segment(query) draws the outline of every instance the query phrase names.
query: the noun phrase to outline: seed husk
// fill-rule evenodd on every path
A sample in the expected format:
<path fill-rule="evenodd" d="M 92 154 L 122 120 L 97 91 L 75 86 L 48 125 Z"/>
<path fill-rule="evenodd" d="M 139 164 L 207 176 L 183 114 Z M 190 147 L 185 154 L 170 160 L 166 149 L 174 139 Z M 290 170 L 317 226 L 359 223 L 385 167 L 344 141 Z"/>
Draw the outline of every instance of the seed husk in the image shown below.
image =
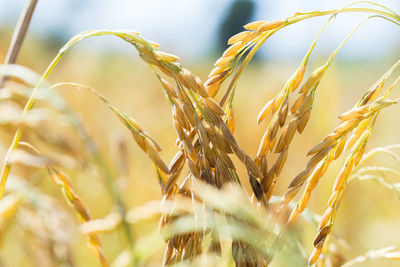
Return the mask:
<path fill-rule="evenodd" d="M 229 154 L 233 153 L 233 151 L 227 140 L 220 134 L 216 132 L 215 133 L 215 137 L 216 141 L 213 145 L 224 152 Z"/>
<path fill-rule="evenodd" d="M 261 156 L 263 157 L 259 158 L 259 164 L 255 163 L 259 166 L 261 172 L 262 172 L 264 179 L 267 176 L 268 172 L 268 162 L 266 156 Z"/>
<path fill-rule="evenodd" d="M 269 23 L 266 21 L 256 21 L 248 23 L 242 27 L 246 29 L 247 30 L 256 30 L 260 27 L 259 26 L 266 24 L 264 23 Z"/>
<path fill-rule="evenodd" d="M 259 113 L 257 119 L 257 124 L 258 124 L 273 110 L 274 106 L 275 98 L 265 104 Z"/>
<path fill-rule="evenodd" d="M 175 90 L 165 79 L 161 78 L 160 79 L 160 80 L 164 88 L 169 94 L 171 96 L 175 98 L 179 97 L 178 96 Z"/>
<path fill-rule="evenodd" d="M 209 140 L 207 132 L 204 126 L 196 114 L 194 121 L 195 119 L 195 123 L 194 125 L 196 126 L 196 130 L 198 134 L 200 139 L 203 143 L 204 146 L 207 146 L 210 140 Z"/>
<path fill-rule="evenodd" d="M 281 209 L 286 206 L 288 206 L 289 202 L 293 199 L 300 190 L 301 189 L 301 185 L 297 185 L 297 186 L 292 187 L 285 193 L 280 202 L 280 209 Z"/>
<path fill-rule="evenodd" d="M 355 126 L 361 121 L 356 119 L 355 120 L 351 120 L 345 121 L 340 124 L 335 128 L 334 132 L 338 133 L 342 133 L 347 131 L 354 127 Z"/>
<path fill-rule="evenodd" d="M 226 70 L 213 76 L 208 79 L 208 80 L 203 84 L 207 87 L 221 81 L 229 72 L 229 70 Z"/>
<path fill-rule="evenodd" d="M 301 116 L 303 114 L 309 109 L 312 107 L 313 99 L 313 94 L 311 93 L 307 95 L 306 96 L 304 100 L 301 104 L 296 113 L 297 116 Z"/>
<path fill-rule="evenodd" d="M 315 169 L 310 176 L 308 180 L 308 185 L 307 183 L 306 191 L 310 192 L 314 189 L 317 184 L 319 180 L 322 176 L 322 172 L 324 165 L 325 167 L 325 162 L 321 162 Z"/>
<path fill-rule="evenodd" d="M 307 155 L 310 155 L 315 154 L 326 148 L 331 146 L 335 141 L 336 140 L 329 140 L 327 141 L 323 141 L 323 142 L 318 144 L 312 148 L 307 152 Z"/>
<path fill-rule="evenodd" d="M 252 32 L 250 31 L 243 31 L 231 37 L 228 41 L 228 45 L 234 44 L 235 43 L 240 42 Z"/>
<path fill-rule="evenodd" d="M 321 150 L 310 159 L 307 164 L 307 169 L 312 168 L 313 168 L 330 152 L 331 148 L 330 146 Z"/>
<path fill-rule="evenodd" d="M 274 165 L 274 169 L 276 176 L 279 176 L 286 160 L 288 155 L 288 151 L 287 149 L 280 153 L 280 154 Z"/>
<path fill-rule="evenodd" d="M 300 213 L 300 212 L 297 208 L 293 210 L 290 215 L 287 223 L 288 226 L 293 226 L 296 222 Z"/>
<path fill-rule="evenodd" d="M 146 138 L 145 137 L 145 142 L 146 152 L 153 161 L 161 171 L 167 174 L 169 173 L 169 169 L 168 168 L 162 160 L 156 148 L 153 143 Z"/>
<path fill-rule="evenodd" d="M 311 108 L 309 108 L 308 111 L 307 111 L 302 115 L 301 116 L 298 120 L 297 127 L 298 132 L 301 134 L 304 130 L 307 123 L 310 117 L 311 113 Z"/>
<path fill-rule="evenodd" d="M 322 246 L 321 243 L 323 244 L 323 243 L 325 239 L 329 233 L 331 229 L 331 227 L 329 226 L 325 226 L 324 228 L 320 229 L 318 233 L 313 242 L 314 247 L 317 247 Z"/>
<path fill-rule="evenodd" d="M 272 167 L 268 172 L 267 170 L 267 174 L 264 173 L 264 177 L 261 181 L 261 186 L 264 192 L 268 192 L 270 188 L 274 181 L 275 174 L 274 167 Z"/>
<path fill-rule="evenodd" d="M 337 199 L 340 193 L 340 191 L 336 190 L 337 191 L 333 191 L 328 201 L 328 206 L 330 206 L 334 205 L 334 203 Z"/>
<path fill-rule="evenodd" d="M 197 178 L 200 178 L 200 171 L 199 169 L 193 161 L 188 157 L 187 156 L 186 160 L 190 171 L 193 176 Z"/>
<path fill-rule="evenodd" d="M 225 70 L 227 66 L 231 64 L 231 63 L 235 57 L 235 55 L 230 55 L 232 56 L 223 56 L 216 61 L 214 65 L 218 67 L 225 68 Z"/>
<path fill-rule="evenodd" d="M 255 31 L 252 31 L 252 32 L 242 39 L 241 42 L 246 44 L 247 43 L 251 42 L 260 35 L 260 33 Z"/>
<path fill-rule="evenodd" d="M 195 112 L 189 104 L 185 102 L 183 102 L 182 105 L 182 109 L 184 114 L 186 118 L 189 122 L 191 125 L 195 125 L 194 118 Z"/>
<path fill-rule="evenodd" d="M 219 153 L 219 158 L 225 163 L 227 167 L 233 170 L 236 170 L 236 168 L 234 164 L 230 158 L 228 154 L 221 152 L 223 153 Z"/>
<path fill-rule="evenodd" d="M 215 67 L 214 67 L 209 74 L 208 77 L 209 78 L 222 72 L 226 70 L 226 68 L 223 68 L 219 66 Z"/>
<path fill-rule="evenodd" d="M 257 28 L 257 32 L 263 32 L 275 29 L 284 25 L 285 23 L 284 21 L 280 20 L 277 20 L 273 21 L 267 22 L 261 25 Z"/>
<path fill-rule="evenodd" d="M 276 135 L 272 138 L 274 139 L 270 139 L 268 142 L 268 150 L 271 152 L 272 151 L 274 146 L 277 139 Z"/>
<path fill-rule="evenodd" d="M 222 121 L 220 116 L 214 113 L 213 109 L 212 111 L 208 106 L 203 106 L 203 110 L 207 119 L 209 120 L 209 123 L 218 127 L 221 121 Z"/>
<path fill-rule="evenodd" d="M 291 182 L 288 187 L 288 188 L 292 188 L 303 185 L 305 181 L 306 181 L 309 176 L 311 172 L 311 169 L 305 169 L 296 176 Z"/>
<path fill-rule="evenodd" d="M 307 205 L 309 201 L 310 195 L 311 197 L 311 192 L 309 191 L 305 191 L 302 196 L 299 202 L 296 207 L 296 209 L 299 213 L 303 212 Z"/>
<path fill-rule="evenodd" d="M 181 127 L 189 131 L 190 131 L 191 127 L 191 125 L 189 121 L 187 119 L 183 111 L 180 106 L 176 105 L 174 105 L 173 110 L 173 115 L 177 120 Z"/>
<path fill-rule="evenodd" d="M 247 155 L 246 156 L 244 162 L 245 165 L 248 171 L 254 176 L 261 179 L 263 177 L 261 172 L 257 166 L 251 158 Z"/>
<path fill-rule="evenodd" d="M 287 98 L 287 96 L 285 91 L 282 91 L 276 96 L 275 101 L 273 107 L 273 108 L 272 112 L 275 113 L 281 106 L 284 100 L 285 101 Z"/>
<path fill-rule="evenodd" d="M 227 57 L 232 55 L 236 55 L 238 51 L 239 50 L 245 45 L 241 42 L 236 42 L 236 43 L 227 48 L 223 54 L 224 57 Z"/>
<path fill-rule="evenodd" d="M 353 133 L 352 134 L 348 140 L 345 146 L 344 150 L 347 151 L 353 147 L 354 147 L 354 146 L 359 139 L 363 136 L 363 132 L 361 131 Z"/>
<path fill-rule="evenodd" d="M 310 76 L 301 88 L 300 91 L 302 93 L 307 93 L 312 90 L 317 86 L 326 70 L 327 69 L 327 65 L 323 65 L 315 70 Z"/>
<path fill-rule="evenodd" d="M 289 129 L 287 125 L 283 130 L 277 144 L 275 149 L 275 153 L 279 153 L 281 152 L 288 147 L 288 145 L 285 141 L 288 129 Z"/>
<path fill-rule="evenodd" d="M 176 153 L 174 157 L 171 161 L 168 168 L 169 168 L 170 172 L 173 173 L 177 171 L 180 167 L 184 161 L 185 157 L 185 156 L 182 150 L 181 150 L 177 153 Z"/>
<path fill-rule="evenodd" d="M 206 97 L 208 98 L 203 98 L 203 104 L 205 105 L 213 111 L 217 116 L 221 116 L 225 115 L 225 113 L 221 106 L 212 98 L 210 97 Z"/>
<path fill-rule="evenodd" d="M 361 146 L 361 147 L 357 153 L 356 154 L 354 158 L 354 166 L 357 166 L 360 161 L 362 158 L 365 152 L 366 146 L 366 142 L 364 142 Z"/>
<path fill-rule="evenodd" d="M 235 129 L 235 116 L 234 111 L 232 106 L 228 111 L 227 116 L 226 123 L 230 131 L 233 133 Z"/>
<path fill-rule="evenodd" d="M 170 265 L 175 262 L 174 248 L 173 244 L 173 240 L 171 239 L 167 241 L 167 245 L 164 256 L 163 262 L 163 266 L 167 266 Z"/>
<path fill-rule="evenodd" d="M 258 158 L 265 155 L 267 151 L 268 147 L 269 148 L 268 144 L 269 138 L 269 134 L 270 132 L 268 128 L 267 130 L 264 134 L 261 140 L 257 153 L 257 158 Z"/>
<path fill-rule="evenodd" d="M 156 56 L 160 59 L 167 62 L 174 62 L 180 59 L 180 58 L 172 54 L 160 51 L 155 51 Z"/>
<path fill-rule="evenodd" d="M 250 184 L 254 193 L 258 201 L 262 200 L 263 196 L 263 191 L 260 184 L 256 178 L 250 174 L 249 176 Z"/>
<path fill-rule="evenodd" d="M 223 161 L 218 158 L 217 157 L 216 165 L 216 169 L 220 172 L 220 176 L 218 178 L 221 185 L 221 186 L 225 184 L 226 181 L 231 181 L 232 179 L 231 174 L 228 168 L 223 162 Z"/>
<path fill-rule="evenodd" d="M 304 101 L 305 98 L 307 94 L 301 94 L 296 100 L 292 107 L 291 106 L 290 114 L 295 114 Z"/>
<path fill-rule="evenodd" d="M 205 85 L 206 87 L 206 89 L 210 97 L 214 97 L 216 96 L 221 85 L 222 80 L 221 82 L 220 80 L 219 82 L 217 82 L 211 85 Z"/>
<path fill-rule="evenodd" d="M 279 129 L 279 120 L 278 116 L 274 116 L 273 120 L 272 118 L 271 124 L 269 128 L 270 129 L 269 140 L 270 142 L 275 138 L 277 133 Z"/>
<path fill-rule="evenodd" d="M 338 191 L 342 187 L 345 182 L 346 179 L 348 178 L 351 171 L 351 167 L 348 165 L 344 165 L 346 166 L 343 166 L 338 175 L 336 179 L 333 187 L 333 191 Z"/>
<path fill-rule="evenodd" d="M 365 105 L 358 108 L 350 110 L 338 116 L 338 118 L 344 121 L 353 119 L 357 119 L 361 117 L 364 114 L 369 111 L 369 106 Z"/>
<path fill-rule="evenodd" d="M 209 96 L 208 91 L 206 89 L 199 77 L 196 76 L 195 79 L 197 92 L 204 98 L 210 97 Z"/>
<path fill-rule="evenodd" d="M 300 84 L 302 82 L 305 72 L 307 64 L 302 64 L 301 66 L 296 72 L 294 77 L 290 88 L 290 92 L 294 92 Z"/>
<path fill-rule="evenodd" d="M 320 221 L 318 228 L 319 229 L 321 229 L 327 225 L 331 218 L 332 212 L 333 212 L 333 208 L 331 205 L 324 213 L 321 218 Z"/>
<path fill-rule="evenodd" d="M 235 151 L 236 148 L 239 147 L 239 146 L 231 131 L 228 126 L 224 123 L 223 122 L 220 124 L 221 130 L 221 132 L 223 136 L 231 148 Z"/>
<path fill-rule="evenodd" d="M 289 124 L 288 123 L 288 128 L 287 132 L 285 136 L 285 142 L 287 145 L 287 146 L 291 143 L 297 128 L 298 120 L 294 119 L 293 118 Z"/>
<path fill-rule="evenodd" d="M 317 247 L 319 248 L 314 248 L 314 249 L 311 254 L 309 260 L 308 264 L 310 265 L 308 266 L 312 266 L 318 259 L 322 251 L 322 247 Z"/>
<path fill-rule="evenodd" d="M 333 157 L 334 160 L 338 158 L 342 152 L 346 143 L 346 139 L 347 139 L 345 135 L 344 137 L 342 137 L 338 142 L 337 140 L 337 145 L 336 145 Z"/>
<path fill-rule="evenodd" d="M 279 113 L 279 122 L 281 128 L 284 124 L 285 124 L 288 112 L 288 98 L 286 98 L 285 102 L 282 108 Z"/>

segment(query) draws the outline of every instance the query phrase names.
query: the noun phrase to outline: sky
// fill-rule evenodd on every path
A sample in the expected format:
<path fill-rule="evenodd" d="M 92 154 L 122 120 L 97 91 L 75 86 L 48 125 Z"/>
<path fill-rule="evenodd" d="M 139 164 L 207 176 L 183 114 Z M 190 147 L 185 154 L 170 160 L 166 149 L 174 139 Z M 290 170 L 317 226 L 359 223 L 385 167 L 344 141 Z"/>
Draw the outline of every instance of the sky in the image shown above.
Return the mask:
<path fill-rule="evenodd" d="M 105 28 L 112 29 L 131 29 L 141 32 L 146 38 L 160 43 L 163 50 L 185 57 L 193 58 L 200 57 L 211 51 L 214 46 L 219 23 L 233 0 L 148 0 L 144 1 L 128 0 L 39 0 L 31 25 L 30 33 L 42 36 L 55 35 L 67 39 L 84 30 Z M 354 58 L 367 58 L 384 56 L 388 52 L 395 52 L 400 46 L 400 28 L 384 20 L 375 18 L 361 27 L 344 48 L 342 54 L 347 57 Z M 302 56 L 327 18 L 318 18 L 292 26 L 273 37 L 263 49 L 263 54 L 271 57 L 288 58 Z M 257 7 L 253 20 L 271 20 L 284 18 L 292 15 L 296 12 L 340 8 L 351 1 L 343 0 L 255 0 Z M 321 53 L 331 53 L 341 41 L 364 16 L 357 15 L 341 14 L 330 25 L 318 44 L 318 48 Z M 0 27 L 15 25 L 20 11 L 25 4 L 27 0 L 0 0 Z M 127 47 L 114 40 L 108 40 L 104 41 L 92 40 L 81 46 L 87 49 L 123 50 Z M 386 5 L 400 14 L 400 0 L 378 0 L 377 3 Z"/>

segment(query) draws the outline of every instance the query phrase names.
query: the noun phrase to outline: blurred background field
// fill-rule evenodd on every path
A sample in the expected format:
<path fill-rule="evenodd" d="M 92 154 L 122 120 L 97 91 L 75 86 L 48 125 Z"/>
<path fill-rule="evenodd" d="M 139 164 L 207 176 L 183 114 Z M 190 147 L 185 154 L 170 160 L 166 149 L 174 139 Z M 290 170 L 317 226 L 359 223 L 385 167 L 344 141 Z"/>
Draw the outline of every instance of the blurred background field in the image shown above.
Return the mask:
<path fill-rule="evenodd" d="M 246 20 L 275 19 L 291 16 L 294 12 L 342 7 L 348 1 L 218 1 L 146 1 L 61 1 L 40 0 L 17 63 L 39 72 L 43 72 L 58 50 L 70 37 L 82 30 L 104 28 L 127 28 L 141 32 L 144 36 L 161 44 L 163 50 L 180 56 L 182 64 L 195 73 L 204 81 L 221 51 L 218 40 L 226 38 L 220 36 L 221 26 L 228 16 L 228 12 L 234 4 L 252 5 L 254 12 L 249 12 Z M 149 67 L 140 60 L 135 49 L 115 38 L 109 37 L 97 37 L 76 46 L 58 65 L 49 79 L 53 83 L 67 81 L 85 84 L 96 89 L 121 110 L 135 118 L 163 147 L 162 157 L 168 162 L 177 150 L 173 145 L 176 135 L 171 123 L 170 107 Z M 365 24 L 345 46 L 321 82 L 316 98 L 314 112 L 304 133 L 295 137 L 288 160 L 274 194 L 283 195 L 291 179 L 304 168 L 307 161 L 306 152 L 332 131 L 339 121 L 337 115 L 349 109 L 376 80 L 399 58 L 400 44 L 399 28 L 382 20 L 376 19 Z M 323 22 L 327 18 L 318 18 L 293 26 L 269 39 L 240 79 L 234 104 L 236 117 L 236 138 L 250 156 L 256 155 L 258 143 L 265 130 L 266 124 L 257 125 L 256 118 L 263 105 L 282 88 L 286 80 L 297 67 Z M 160 198 L 160 190 L 148 159 L 134 142 L 131 135 L 109 109 L 89 92 L 70 87 L 57 89 L 82 119 L 89 133 L 104 155 L 119 188 L 126 206 L 132 208 Z M 399 195 L 373 181 L 355 181 L 350 185 L 341 204 L 334 229 L 347 243 L 342 249 L 349 259 L 371 250 L 393 245 L 400 249 L 400 213 Z M 60 153 L 42 143 L 38 145 L 52 157 L 64 160 L 63 170 L 71 176 L 77 192 L 87 204 L 93 218 L 102 218 L 113 209 L 113 203 L 99 172 L 87 158 L 88 153 L 76 133 L 59 119 L 52 125 L 47 125 L 54 135 L 64 137 L 81 154 L 81 158 Z M 0 240 L 0 266 L 53 266 L 43 258 L 50 252 L 43 250 L 43 245 L 27 240 L 21 230 L 11 225 Z M 84 237 L 78 231 L 76 217 L 63 200 L 58 187 L 45 176 L 38 185 L 39 190 L 55 198 L 73 222 L 65 230 L 70 236 L 74 266 L 98 266 L 97 260 L 87 248 Z M 327 29 L 312 56 L 308 74 L 323 63 L 362 16 L 340 15 Z M 384 111 L 379 117 L 368 148 L 399 143 L 399 107 L 393 106 Z M 0 62 L 4 61 L 13 27 L 25 2 L 1 0 L 0 5 Z M 325 208 L 333 181 L 344 160 L 335 163 L 312 196 L 309 209 L 320 214 Z M 112 262 L 127 244 L 120 232 L 100 235 L 106 255 Z M 134 239 L 138 240 L 152 232 L 158 233 L 158 217 L 132 226 Z M 143 266 L 161 266 L 164 244 L 160 236 L 155 242 L 154 251 Z M 298 227 L 305 239 L 304 247 L 310 252 L 315 229 L 301 220 Z M 5 125 L 1 130 L 0 154 L 3 155 L 10 144 L 14 127 Z M 400 169 L 398 163 L 385 156 L 375 158 L 374 165 L 387 165 Z M 30 168 L 19 166 L 12 171 L 27 180 L 34 179 Z M 400 13 L 399 1 L 378 1 Z M 381 260 L 383 266 L 397 266 L 389 260 Z M 385 177 L 392 182 L 398 182 L 399 177 L 389 175 Z M 359 266 L 376 266 L 378 261 L 371 261 Z M 394 88 L 393 98 L 399 97 L 398 88 Z M 246 170 L 238 170 L 244 175 Z M 242 181 L 248 189 L 247 181 Z"/>

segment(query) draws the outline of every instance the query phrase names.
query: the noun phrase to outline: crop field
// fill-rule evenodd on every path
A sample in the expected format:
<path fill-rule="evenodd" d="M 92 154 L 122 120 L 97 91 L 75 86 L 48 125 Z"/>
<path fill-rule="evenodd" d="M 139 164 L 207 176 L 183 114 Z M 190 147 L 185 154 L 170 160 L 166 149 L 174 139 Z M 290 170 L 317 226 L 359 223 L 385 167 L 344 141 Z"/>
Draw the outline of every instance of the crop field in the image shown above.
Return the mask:
<path fill-rule="evenodd" d="M 332 9 L 299 12 L 277 19 L 253 20 L 242 25 L 242 29 L 226 40 L 227 46 L 222 53 L 184 59 L 166 49 L 153 35 L 150 41 L 140 29 L 94 29 L 78 33 L 59 45 L 37 35 L 29 35 L 30 17 L 35 10 L 36 0 L 29 0 L 15 28 L 0 28 L 0 104 L 0 266 L 177 266 L 346 266 L 400 266 L 400 130 L 399 121 L 400 57 L 398 48 L 379 58 L 355 59 L 348 53 L 359 49 L 351 42 L 361 29 L 368 33 L 369 22 L 374 20 L 381 29 L 395 25 L 393 34 L 385 37 L 384 42 L 399 42 L 400 11 L 377 2 L 359 1 Z M 310 21 L 318 26 L 300 57 L 265 56 L 264 51 L 288 29 Z M 321 52 L 319 46 L 335 29 L 335 20 L 342 16 L 361 18 L 344 30 L 346 34 Z M 107 40 L 128 49 L 123 51 L 90 49 L 85 43 L 100 43 Z"/>

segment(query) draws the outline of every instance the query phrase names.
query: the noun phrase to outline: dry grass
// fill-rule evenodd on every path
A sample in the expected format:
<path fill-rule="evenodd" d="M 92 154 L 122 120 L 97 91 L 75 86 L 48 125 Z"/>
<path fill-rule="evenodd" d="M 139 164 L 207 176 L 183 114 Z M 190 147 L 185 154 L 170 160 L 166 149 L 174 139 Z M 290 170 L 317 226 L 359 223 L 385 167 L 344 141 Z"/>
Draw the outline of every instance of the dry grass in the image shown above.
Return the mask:
<path fill-rule="evenodd" d="M 399 25 L 400 17 L 390 10 L 376 4 L 360 1 L 338 10 L 298 13 L 286 19 L 269 22 L 259 21 L 244 25 L 245 30 L 228 39 L 230 46 L 216 62 L 205 82 L 180 64 L 177 56 L 159 50 L 159 45 L 142 37 L 139 33 L 127 30 L 113 31 L 109 30 L 87 31 L 74 36 L 59 52 L 29 94 L 11 81 L 3 90 L 2 103 L 5 110 L 17 112 L 16 119 L 8 121 L 15 133 L 5 157 L 0 183 L 0 211 L 2 230 L 15 215 L 22 204 L 29 205 L 29 192 L 8 189 L 11 168 L 15 163 L 27 165 L 27 173 L 40 173 L 40 169 L 46 169 L 55 183 L 61 187 L 67 201 L 82 221 L 80 230 L 88 239 L 88 244 L 103 266 L 109 266 L 98 235 L 122 229 L 126 242 L 126 249 L 115 259 L 113 266 L 141 265 L 153 250 L 153 238 L 143 244 L 133 238 L 130 225 L 155 216 L 160 216 L 160 230 L 166 244 L 163 265 L 188 266 L 204 265 L 267 266 L 278 258 L 280 264 L 295 264 L 299 266 L 308 265 L 331 266 L 349 265 L 370 258 L 372 252 L 346 263 L 344 255 L 337 248 L 340 241 L 333 228 L 338 207 L 352 175 L 356 169 L 360 176 L 369 169 L 359 168 L 370 156 L 365 150 L 379 113 L 384 109 L 398 103 L 400 99 L 390 99 L 389 95 L 400 79 L 385 88 L 385 83 L 400 64 L 399 60 L 373 85 L 349 111 L 339 115 L 340 124 L 318 144 L 310 149 L 307 154 L 312 155 L 305 168 L 294 178 L 281 198 L 276 196 L 275 185 L 279 183 L 296 133 L 302 134 L 311 116 L 318 86 L 341 48 L 364 22 L 372 18 L 382 18 Z M 58 63 L 74 45 L 88 38 L 104 35 L 116 36 L 133 45 L 142 60 L 149 65 L 160 86 L 172 111 L 172 124 L 177 137 L 175 144 L 177 149 L 169 164 L 164 160 L 159 143 L 131 117 L 116 107 L 104 96 L 91 87 L 76 83 L 58 83 L 50 86 L 46 80 Z M 288 26 L 310 18 L 326 15 L 330 16 L 312 43 L 303 60 L 278 93 L 264 105 L 257 118 L 257 123 L 269 121 L 254 158 L 247 152 L 248 148 L 238 143 L 235 134 L 234 98 L 240 76 L 254 55 L 270 36 Z M 122 194 L 116 185 L 106 161 L 79 118 L 55 91 L 64 86 L 88 90 L 100 99 L 121 121 L 131 133 L 136 143 L 152 163 L 154 172 L 161 191 L 160 202 L 128 211 Z M 37 120 L 51 122 L 53 111 L 46 111 L 44 118 L 33 115 L 39 110 L 33 104 L 44 102 L 54 104 L 58 112 L 63 114 L 69 126 L 75 130 L 89 152 L 92 164 L 100 170 L 116 208 L 102 219 L 91 220 L 88 209 L 76 192 L 71 180 L 57 167 L 63 159 L 52 159 L 45 150 L 39 151 L 32 136 L 40 136 L 42 132 Z M 332 19 L 342 12 L 363 12 L 370 16 L 355 27 L 323 65 L 315 69 L 305 78 L 311 55 L 321 34 Z M 332 188 L 326 210 L 321 217 L 307 210 L 312 193 L 332 162 L 348 154 Z M 306 255 L 296 223 L 299 215 L 308 220 L 318 229 L 310 255 Z M 44 142 L 77 160 L 83 158 L 78 149 L 65 140 L 41 135 Z M 19 77 L 29 84 L 31 75 L 27 70 L 11 68 L 9 75 Z M 398 252 L 392 249 L 375 252 L 376 257 L 399 260 Z M 373 176 L 381 185 L 398 191 L 398 187 Z M 284 261 L 278 254 L 288 252 L 292 256 Z M 382 150 L 398 159 L 397 155 L 388 148 Z M 121 162 L 127 160 L 121 144 Z M 251 192 L 247 192 L 242 183 L 250 184 Z M 302 189 L 301 197 L 296 204 L 294 199 Z M 352 7 L 359 4 L 373 7 Z M 62 262 L 69 262 L 68 257 L 63 257 Z M 58 260 L 56 255 L 52 255 L 54 262 Z"/>

